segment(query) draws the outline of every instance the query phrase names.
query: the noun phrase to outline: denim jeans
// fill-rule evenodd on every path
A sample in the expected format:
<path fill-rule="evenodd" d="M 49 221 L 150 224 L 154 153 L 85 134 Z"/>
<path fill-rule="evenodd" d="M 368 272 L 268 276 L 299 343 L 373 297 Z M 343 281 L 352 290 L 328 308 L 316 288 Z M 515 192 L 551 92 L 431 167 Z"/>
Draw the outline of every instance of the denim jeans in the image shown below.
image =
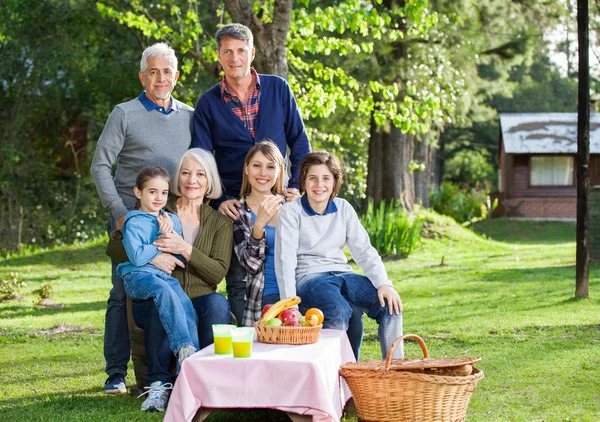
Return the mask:
<path fill-rule="evenodd" d="M 105 370 L 109 377 L 118 374 L 125 377 L 127 373 L 127 368 L 130 357 L 130 343 L 127 318 L 126 295 L 122 279 L 116 273 L 117 262 L 111 259 L 112 269 L 111 275 L 112 287 L 109 294 L 105 317 L 104 348 L 104 354 L 106 365 Z M 115 218 L 111 215 L 108 220 L 107 229 L 109 236 L 116 229 Z"/>
<path fill-rule="evenodd" d="M 132 312 L 136 325 L 144 330 L 145 349 L 148 368 L 146 375 L 146 380 L 148 384 L 156 381 L 173 382 L 173 378 L 170 371 L 171 362 L 173 354 L 170 348 L 167 334 L 161 323 L 158 311 L 153 300 L 149 299 L 141 301 L 137 300 L 133 301 Z M 214 293 L 195 298 L 192 303 L 199 317 L 198 334 L 201 349 L 213 343 L 212 324 L 228 324 L 230 319 L 229 306 L 226 298 L 220 294 Z"/>
<path fill-rule="evenodd" d="M 160 319 L 168 337 L 171 351 L 176 354 L 182 346 L 191 345 L 198 349 L 198 337 L 197 316 L 191 301 L 180 285 L 179 281 L 163 272 L 149 273 L 151 272 L 134 271 L 123 276 L 125 289 L 128 296 L 135 300 L 144 300 L 152 298 L 158 311 Z"/>
<path fill-rule="evenodd" d="M 387 302 L 384 307 L 380 306 L 377 290 L 367 277 L 351 272 L 326 272 L 307 275 L 299 279 L 296 287 L 297 293 L 302 299 L 300 306 L 301 311 L 305 312 L 308 308 L 315 307 L 321 309 L 325 315 L 324 328 L 333 328 L 347 331 L 350 343 L 357 359 L 359 358 L 360 348 L 362 340 L 362 329 L 358 330 L 358 311 L 366 313 L 368 317 L 375 320 L 378 325 L 378 337 L 383 359 L 387 354 L 387 350 L 394 340 L 402 335 L 402 315 L 390 315 Z M 403 347 L 399 344 L 394 353 L 394 358 L 403 358 Z M 349 326 L 352 321 L 353 327 Z"/>
<path fill-rule="evenodd" d="M 229 303 L 231 310 L 235 317 L 239 326 L 241 326 L 245 308 L 246 294 L 246 280 L 247 276 L 246 272 L 239 262 L 234 250 L 232 253 L 229 269 L 226 275 L 226 289 L 228 297 L 227 299 Z"/>

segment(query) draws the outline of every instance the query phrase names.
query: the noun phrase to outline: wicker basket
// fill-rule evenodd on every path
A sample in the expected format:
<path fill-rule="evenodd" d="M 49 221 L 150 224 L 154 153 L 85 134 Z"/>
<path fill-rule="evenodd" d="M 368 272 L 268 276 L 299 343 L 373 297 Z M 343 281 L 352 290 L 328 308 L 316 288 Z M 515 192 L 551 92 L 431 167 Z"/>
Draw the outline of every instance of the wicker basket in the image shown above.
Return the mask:
<path fill-rule="evenodd" d="M 256 321 L 255 326 L 255 330 L 257 334 L 257 340 L 260 342 L 272 344 L 292 344 L 296 345 L 317 343 L 322 326 L 322 325 L 311 327 L 297 327 L 275 326 L 268 326 Z"/>
<path fill-rule="evenodd" d="M 450 367 L 480 360 L 479 358 L 449 359 L 428 359 L 428 351 L 422 339 L 415 335 L 407 335 L 397 339 L 390 347 L 385 361 L 358 362 L 341 365 L 340 373 L 345 379 L 353 395 L 359 418 L 365 421 L 416 422 L 460 422 L 465 420 L 468 404 L 477 384 L 484 376 L 483 372 L 473 367 L 472 375 L 465 376 L 446 376 L 423 373 L 426 368 Z M 407 338 L 415 339 L 421 346 L 425 359 L 396 359 L 392 361 L 393 352 L 397 345 Z"/>

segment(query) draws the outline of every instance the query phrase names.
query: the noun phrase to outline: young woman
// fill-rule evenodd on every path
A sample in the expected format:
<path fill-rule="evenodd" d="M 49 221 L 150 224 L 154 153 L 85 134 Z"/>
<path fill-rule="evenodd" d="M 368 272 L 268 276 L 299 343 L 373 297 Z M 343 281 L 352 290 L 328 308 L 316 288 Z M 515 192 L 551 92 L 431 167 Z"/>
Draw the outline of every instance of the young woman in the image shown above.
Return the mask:
<path fill-rule="evenodd" d="M 240 263 L 248 274 L 247 284 L 246 303 L 242 323 L 247 326 L 252 326 L 260 317 L 263 305 L 277 302 L 280 296 L 274 266 L 274 244 L 279 212 L 285 200 L 283 196 L 284 188 L 284 160 L 278 148 L 273 142 L 267 140 L 255 144 L 249 151 L 245 159 L 239 211 L 240 215 L 234 223 L 234 249 Z"/>
<path fill-rule="evenodd" d="M 387 276 L 385 268 L 376 250 L 372 247 L 367 233 L 361 224 L 355 211 L 347 201 L 336 197 L 342 184 L 342 169 L 338 158 L 326 152 L 313 152 L 304 157 L 300 167 L 300 189 L 304 196 L 284 206 L 280 213 L 275 246 L 276 272 L 281 298 L 297 295 L 303 299 L 300 305 L 301 312 L 313 307 L 321 309 L 325 315 L 324 328 L 346 329 L 356 358 L 359 359 L 363 332 L 361 318 L 356 318 L 356 313 L 364 312 L 371 318 L 376 320 L 379 326 L 378 334 L 382 355 L 385 359 L 390 344 L 402 334 L 402 302 Z M 363 269 L 365 276 L 353 273 L 342 250 L 347 245 L 355 262 Z M 403 348 L 397 347 L 394 357 L 403 357 Z"/>
<path fill-rule="evenodd" d="M 126 294 L 135 300 L 143 300 L 152 299 L 158 311 L 162 325 L 168 334 L 170 349 L 177 356 L 179 364 L 198 349 L 197 316 L 191 301 L 180 285 L 179 281 L 150 263 L 160 252 L 153 243 L 161 234 L 175 232 L 181 236 L 181 223 L 178 217 L 173 214 L 166 213 L 161 209 L 166 205 L 169 191 L 170 177 L 166 169 L 159 166 L 147 166 L 141 170 L 137 177 L 134 192 L 140 204 L 139 210 L 130 211 L 126 214 L 123 229 L 123 244 L 129 260 L 117 266 L 117 274 L 123 278 Z"/>

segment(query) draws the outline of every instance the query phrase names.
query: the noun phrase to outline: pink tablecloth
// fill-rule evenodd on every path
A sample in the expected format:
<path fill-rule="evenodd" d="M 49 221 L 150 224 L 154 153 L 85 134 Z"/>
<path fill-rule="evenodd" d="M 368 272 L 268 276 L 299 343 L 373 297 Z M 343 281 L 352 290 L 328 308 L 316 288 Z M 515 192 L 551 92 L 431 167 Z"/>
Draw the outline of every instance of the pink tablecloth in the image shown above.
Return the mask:
<path fill-rule="evenodd" d="M 170 399 L 164 421 L 178 422 L 191 421 L 200 407 L 215 408 L 273 408 L 304 415 L 313 415 L 313 421 L 340 421 L 345 403 L 352 396 L 345 382 L 338 374 L 340 364 L 356 361 L 344 331 L 323 329 L 317 343 L 309 345 L 277 345 L 254 342 L 251 358 L 237 359 L 215 355 L 213 345 L 207 347 L 184 361 Z"/>

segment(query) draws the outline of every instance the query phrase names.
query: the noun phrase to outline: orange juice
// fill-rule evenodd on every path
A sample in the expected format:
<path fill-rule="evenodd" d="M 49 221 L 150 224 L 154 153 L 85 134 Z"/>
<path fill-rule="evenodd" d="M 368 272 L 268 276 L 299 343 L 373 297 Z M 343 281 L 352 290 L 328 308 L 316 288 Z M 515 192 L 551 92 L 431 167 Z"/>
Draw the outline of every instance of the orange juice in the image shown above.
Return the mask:
<path fill-rule="evenodd" d="M 215 354 L 231 354 L 232 352 L 232 340 L 231 336 L 226 336 L 228 337 L 214 337 L 214 350 Z"/>
<path fill-rule="evenodd" d="M 242 342 L 233 342 L 233 356 L 237 358 L 246 358 L 251 356 L 252 342 L 253 341 L 246 341 Z"/>

